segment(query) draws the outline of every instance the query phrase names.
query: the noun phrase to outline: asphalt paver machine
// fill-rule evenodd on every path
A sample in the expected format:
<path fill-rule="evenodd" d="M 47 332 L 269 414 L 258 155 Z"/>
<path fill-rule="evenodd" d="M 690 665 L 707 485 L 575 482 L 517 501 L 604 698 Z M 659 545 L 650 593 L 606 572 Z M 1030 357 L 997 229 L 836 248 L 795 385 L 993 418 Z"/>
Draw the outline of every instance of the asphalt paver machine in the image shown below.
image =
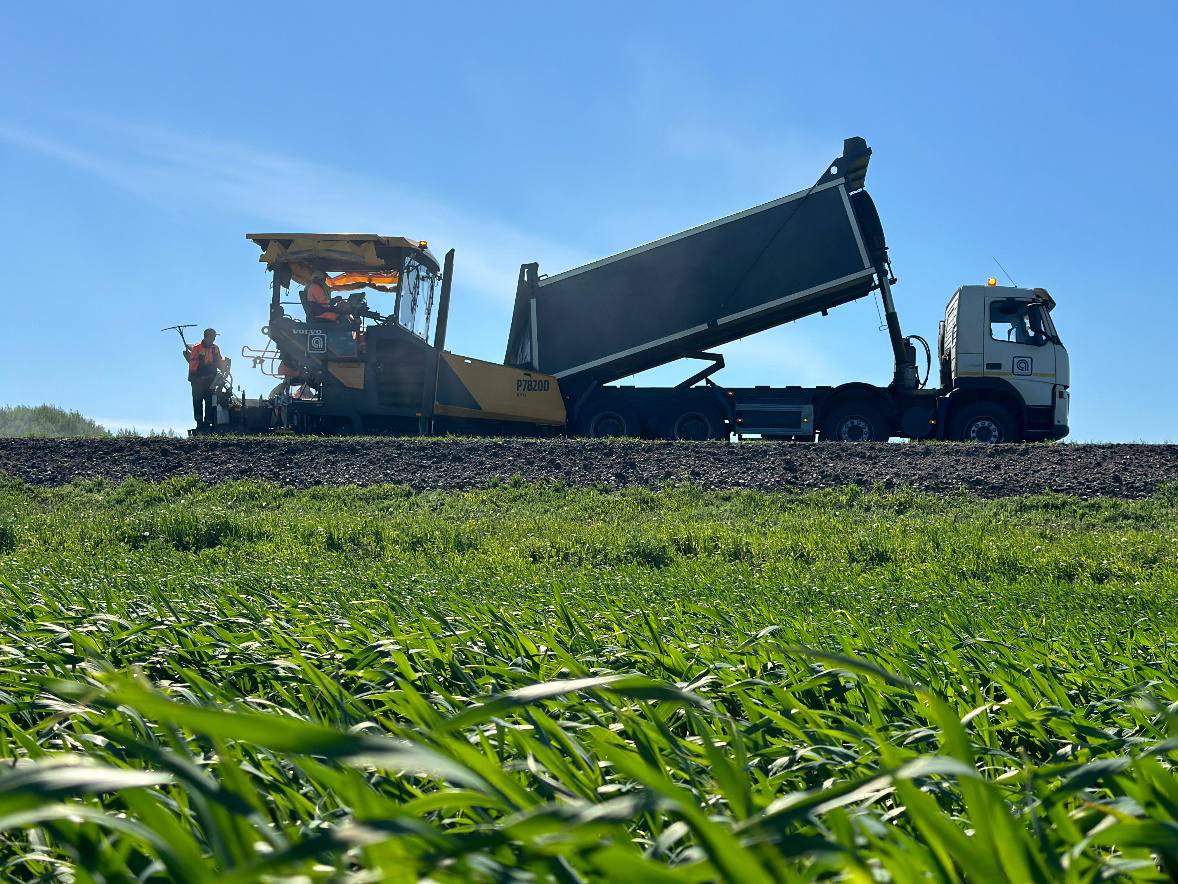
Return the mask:
<path fill-rule="evenodd" d="M 430 251 L 427 242 L 400 237 L 344 233 L 250 233 L 246 237 L 261 248 L 261 260 L 272 274 L 270 316 L 263 331 L 270 340 L 264 349 L 243 348 L 243 355 L 279 382 L 267 398 L 240 401 L 234 429 L 254 431 L 275 427 L 310 433 L 374 433 L 425 434 L 437 432 L 534 433 L 540 427 L 564 427 L 567 418 L 557 385 L 531 371 L 470 358 L 444 351 L 455 252 L 451 250 L 440 263 Z M 331 319 L 315 318 L 305 291 L 319 273 L 332 300 Z M 387 305 L 368 303 L 376 294 L 388 300 Z"/>

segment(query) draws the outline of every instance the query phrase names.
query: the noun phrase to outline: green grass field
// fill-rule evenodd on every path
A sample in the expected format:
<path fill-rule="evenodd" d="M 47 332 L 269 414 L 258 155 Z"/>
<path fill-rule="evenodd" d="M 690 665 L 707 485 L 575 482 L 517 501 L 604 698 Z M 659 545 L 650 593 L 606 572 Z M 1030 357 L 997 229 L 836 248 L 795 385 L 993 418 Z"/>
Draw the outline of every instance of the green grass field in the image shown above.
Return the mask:
<path fill-rule="evenodd" d="M 413 493 L 395 487 L 293 491 L 257 484 L 93 483 L 39 490 L 8 481 L 0 485 L 0 869 L 0 877 L 73 881 L 202 880 L 512 881 L 1165 880 L 1178 874 L 1178 490 L 1139 503 L 1041 496 L 995 501 L 854 490 L 807 494 L 705 493 L 688 488 L 611 493 L 519 484 L 470 493 Z"/>

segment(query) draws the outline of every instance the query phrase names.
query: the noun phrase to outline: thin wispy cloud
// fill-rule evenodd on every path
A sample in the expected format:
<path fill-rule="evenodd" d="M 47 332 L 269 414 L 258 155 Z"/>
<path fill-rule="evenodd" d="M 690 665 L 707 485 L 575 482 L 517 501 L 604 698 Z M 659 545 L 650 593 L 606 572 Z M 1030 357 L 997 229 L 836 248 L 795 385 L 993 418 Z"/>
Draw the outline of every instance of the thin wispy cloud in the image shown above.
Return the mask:
<path fill-rule="evenodd" d="M 807 186 L 839 151 L 842 141 L 782 122 L 779 114 L 768 111 L 752 97 L 717 89 L 716 85 L 668 57 L 640 47 L 634 60 L 635 84 L 628 100 L 631 118 L 651 122 L 650 140 L 666 158 L 706 169 L 708 178 L 722 182 L 724 189 L 739 199 L 766 200 Z"/>
<path fill-rule="evenodd" d="M 343 169 L 225 139 L 201 137 L 170 129 L 89 116 L 72 130 L 75 138 L 70 140 L 16 124 L 0 123 L 0 140 L 87 173 L 138 197 L 161 206 L 196 206 L 240 216 L 240 221 L 287 230 L 364 232 L 421 238 L 459 250 L 463 287 L 492 298 L 512 299 L 519 263 L 540 259 L 545 266 L 572 267 L 593 257 L 528 232 L 503 219 L 485 217 L 410 186 L 407 182 Z"/>
<path fill-rule="evenodd" d="M 842 145 L 826 139 L 816 139 L 792 132 L 734 127 L 731 122 L 715 115 L 699 112 L 688 112 L 673 121 L 663 131 L 663 145 L 670 154 L 722 170 L 725 176 L 739 182 L 750 191 L 765 191 L 766 199 L 808 186 L 810 177 L 817 178 Z"/>

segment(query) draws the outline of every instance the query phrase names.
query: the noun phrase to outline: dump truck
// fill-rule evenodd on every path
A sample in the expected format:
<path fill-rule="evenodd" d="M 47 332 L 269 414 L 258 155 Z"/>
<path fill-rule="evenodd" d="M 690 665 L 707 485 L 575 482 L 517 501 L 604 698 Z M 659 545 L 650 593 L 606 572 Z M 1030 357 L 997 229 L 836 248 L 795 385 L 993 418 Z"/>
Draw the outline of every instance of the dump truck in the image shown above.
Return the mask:
<path fill-rule="evenodd" d="M 1056 303 L 1045 289 L 965 284 L 950 297 L 937 338 L 938 385 L 929 386 L 933 350 L 922 336 L 903 334 L 892 290 L 896 282 L 880 217 L 864 185 L 872 150 L 856 136 L 808 189 L 552 276 L 541 274 L 537 262 L 521 264 L 503 363 L 461 356 L 445 349 L 455 251 L 439 262 L 424 241 L 370 234 L 248 233 L 273 277 L 267 348 L 242 353 L 281 382 L 265 397 L 233 396 L 221 428 L 232 430 L 288 429 L 315 433 L 356 432 L 518 434 L 561 434 L 700 440 L 750 436 L 793 441 L 869 441 L 901 437 L 1003 442 L 1062 438 L 1068 434 L 1070 363 L 1051 316 Z M 716 380 L 725 360 L 717 349 L 736 340 L 876 294 L 881 298 L 892 358 L 892 379 L 886 387 L 863 382 L 805 388 L 775 377 L 772 384 L 729 388 Z M 336 322 L 298 317 L 285 309 L 299 306 L 310 317 L 304 287 L 299 302 L 282 299 L 295 282 L 307 286 L 316 273 L 334 295 Z M 672 387 L 626 386 L 617 381 L 686 358 L 703 366 Z M 384 314 L 368 303 L 380 294 L 393 302 Z"/>
<path fill-rule="evenodd" d="M 632 435 L 667 438 L 725 438 L 732 434 L 803 440 L 881 440 L 893 437 L 1006 441 L 1061 438 L 1068 432 L 1069 365 L 1050 315 L 1055 303 L 1045 290 L 964 285 L 950 299 L 938 337 L 939 386 L 927 387 L 932 350 L 922 337 L 903 335 L 891 287 L 895 282 L 880 217 L 864 185 L 871 152 L 862 138 L 852 138 L 811 188 L 554 276 L 542 276 L 536 263 L 521 268 L 505 362 L 550 374 L 560 383 L 573 431 L 588 435 Z M 816 388 L 788 385 L 724 388 L 711 379 L 724 363 L 715 347 L 874 294 L 881 297 L 893 358 L 893 381 L 885 387 L 859 382 Z M 672 388 L 615 386 L 616 380 L 684 358 L 703 359 L 705 367 Z M 927 357 L 923 378 L 918 368 L 917 344 Z"/>

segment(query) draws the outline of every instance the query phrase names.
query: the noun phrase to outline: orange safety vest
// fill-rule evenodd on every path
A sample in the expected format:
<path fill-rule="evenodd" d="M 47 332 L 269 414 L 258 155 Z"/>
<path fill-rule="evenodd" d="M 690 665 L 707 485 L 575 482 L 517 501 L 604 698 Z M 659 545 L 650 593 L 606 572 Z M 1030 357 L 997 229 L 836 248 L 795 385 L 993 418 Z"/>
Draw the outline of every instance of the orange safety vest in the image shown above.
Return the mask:
<path fill-rule="evenodd" d="M 205 345 L 203 341 L 197 343 L 190 349 L 189 358 L 189 375 L 190 379 L 200 376 L 213 376 L 222 361 L 221 353 L 217 344 Z"/>
<path fill-rule="evenodd" d="M 317 283 L 312 283 L 306 287 L 306 294 L 308 305 L 308 319 L 322 319 L 326 321 L 336 320 L 340 314 L 332 308 L 331 299 L 327 294 L 324 286 Z"/>

